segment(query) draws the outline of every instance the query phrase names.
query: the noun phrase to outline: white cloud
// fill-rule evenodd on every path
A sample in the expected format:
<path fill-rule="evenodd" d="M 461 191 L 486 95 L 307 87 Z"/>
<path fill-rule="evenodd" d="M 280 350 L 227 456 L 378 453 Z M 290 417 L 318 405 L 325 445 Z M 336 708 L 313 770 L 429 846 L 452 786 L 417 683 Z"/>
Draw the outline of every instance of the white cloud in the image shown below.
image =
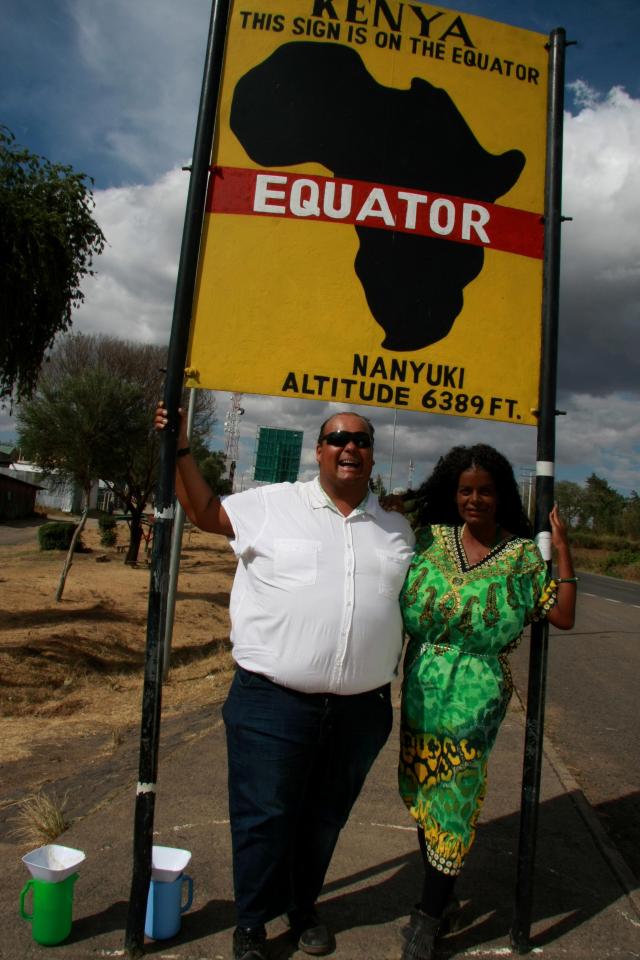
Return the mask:
<path fill-rule="evenodd" d="M 101 332 L 127 339 L 160 343 L 168 342 L 170 331 L 176 278 L 189 175 L 178 169 L 169 172 L 151 185 L 115 188 L 95 192 L 95 216 L 107 240 L 107 246 L 96 264 L 96 275 L 84 283 L 85 302 L 77 316 L 74 328 L 93 333 Z"/>
<path fill-rule="evenodd" d="M 606 477 L 614 487 L 627 492 L 640 487 L 640 419 L 638 415 L 638 397 L 614 392 L 604 396 L 595 396 L 585 392 L 569 398 L 570 417 L 560 419 L 558 425 L 558 445 L 559 459 L 563 467 L 570 472 L 573 467 L 578 467 L 578 476 L 593 472 Z"/>
<path fill-rule="evenodd" d="M 565 117 L 563 212 L 574 219 L 563 227 L 563 262 L 561 312 L 561 384 L 568 390 L 607 394 L 616 389 L 638 391 L 640 384 L 638 361 L 640 354 L 640 233 L 637 226 L 640 219 L 640 100 L 633 100 L 622 88 L 613 88 L 606 97 L 599 99 L 593 94 L 580 114 Z"/>
<path fill-rule="evenodd" d="M 596 105 L 601 98 L 599 92 L 595 90 L 584 80 L 580 79 L 566 85 L 573 94 L 575 104 L 579 107 L 591 107 Z"/>
<path fill-rule="evenodd" d="M 564 145 L 564 202 L 570 206 L 573 215 L 583 219 L 590 229 L 578 231 L 575 249 L 604 255 L 607 260 L 615 256 L 620 247 L 620 241 L 613 248 L 597 243 L 598 238 L 614 238 L 625 243 L 634 241 L 636 253 L 640 246 L 637 229 L 633 229 L 640 206 L 640 101 L 632 99 L 622 88 L 616 87 L 604 98 L 593 100 L 576 116 L 566 115 Z"/>

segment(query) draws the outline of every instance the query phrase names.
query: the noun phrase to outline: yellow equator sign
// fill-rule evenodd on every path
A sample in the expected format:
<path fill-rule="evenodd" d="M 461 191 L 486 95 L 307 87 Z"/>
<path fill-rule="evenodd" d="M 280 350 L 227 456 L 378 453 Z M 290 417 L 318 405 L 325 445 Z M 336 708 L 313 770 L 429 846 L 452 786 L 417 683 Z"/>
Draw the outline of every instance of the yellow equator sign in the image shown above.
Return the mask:
<path fill-rule="evenodd" d="M 251 2 L 232 5 L 189 351 L 189 386 L 394 407 L 525 423 L 536 423 L 540 348 L 547 67 L 546 37 L 440 7 L 389 0 L 302 0 L 268 3 Z"/>

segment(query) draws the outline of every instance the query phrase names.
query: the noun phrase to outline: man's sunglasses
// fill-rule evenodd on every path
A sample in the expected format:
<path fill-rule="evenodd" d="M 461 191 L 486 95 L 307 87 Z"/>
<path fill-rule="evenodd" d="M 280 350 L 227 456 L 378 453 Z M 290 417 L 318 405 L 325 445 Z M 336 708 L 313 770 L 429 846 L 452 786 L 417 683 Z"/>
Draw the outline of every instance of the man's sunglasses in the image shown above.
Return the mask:
<path fill-rule="evenodd" d="M 343 448 L 352 441 L 360 449 L 370 448 L 372 444 L 370 435 L 364 431 L 360 431 L 354 432 L 338 430 L 326 434 L 319 439 L 319 443 L 325 442 L 331 446 Z"/>

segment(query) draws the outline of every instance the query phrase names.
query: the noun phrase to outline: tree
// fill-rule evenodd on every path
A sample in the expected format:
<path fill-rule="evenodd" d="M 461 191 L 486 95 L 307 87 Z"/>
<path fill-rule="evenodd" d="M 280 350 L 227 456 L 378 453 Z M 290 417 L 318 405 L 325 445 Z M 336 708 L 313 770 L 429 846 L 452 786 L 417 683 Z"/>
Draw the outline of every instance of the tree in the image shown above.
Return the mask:
<path fill-rule="evenodd" d="M 102 335 L 75 334 L 65 337 L 57 343 L 50 360 L 42 371 L 35 396 L 19 406 L 18 422 L 29 414 L 31 407 L 42 401 L 49 409 L 49 415 L 59 417 L 69 430 L 74 429 L 73 412 L 60 409 L 55 399 L 59 392 L 64 396 L 69 383 L 82 382 L 87 371 L 108 371 L 120 387 L 124 396 L 132 389 L 137 399 L 137 409 L 130 414 L 130 423 L 119 422 L 118 456 L 109 455 L 110 437 L 99 432 L 93 437 L 92 446 L 101 448 L 94 456 L 101 469 L 93 473 L 92 480 L 101 479 L 126 507 L 130 537 L 125 563 L 137 562 L 142 535 L 142 519 L 154 489 L 158 460 L 158 436 L 152 428 L 153 414 L 163 388 L 166 348 L 157 345 L 141 344 Z M 194 444 L 209 431 L 214 421 L 215 405 L 212 394 L 198 390 L 194 426 Z M 34 462 L 41 464 L 45 461 L 38 447 L 34 445 Z M 59 461 L 65 456 L 64 433 L 60 438 Z M 89 398 L 87 402 L 90 408 L 97 402 Z M 43 437 L 42 452 L 47 449 Z"/>
<path fill-rule="evenodd" d="M 554 499 L 557 501 L 561 515 L 569 527 L 573 527 L 581 523 L 585 511 L 584 500 L 584 489 L 577 483 L 570 481 L 558 481 L 554 487 Z"/>
<path fill-rule="evenodd" d="M 210 451 L 204 442 L 201 436 L 195 435 L 190 442 L 192 453 L 204 478 L 214 493 L 219 496 L 230 494 L 232 490 L 232 481 L 223 476 L 226 468 L 225 457 L 223 451 Z"/>
<path fill-rule="evenodd" d="M 374 479 L 370 479 L 369 483 L 369 487 L 371 491 L 375 493 L 378 497 L 382 497 L 386 496 L 387 492 L 383 479 L 379 472 Z"/>
<path fill-rule="evenodd" d="M 597 533 L 616 533 L 621 532 L 621 523 L 625 500 L 622 494 L 613 489 L 606 480 L 593 473 L 587 478 L 583 501 L 584 509 L 584 515 L 583 520 L 587 522 L 593 531 Z"/>
<path fill-rule="evenodd" d="M 158 459 L 158 436 L 151 426 L 157 401 L 162 397 L 167 352 L 165 347 L 120 340 L 114 337 L 77 335 L 67 338 L 56 352 L 55 365 L 59 373 L 73 376 L 87 367 L 106 365 L 125 384 L 136 385 L 140 395 L 140 412 L 146 426 L 144 436 L 130 435 L 127 462 L 114 464 L 99 476 L 125 505 L 128 515 L 130 537 L 125 563 L 137 562 L 143 532 L 142 519 L 155 487 Z M 215 402 L 212 393 L 200 390 L 196 395 L 196 407 L 192 432 L 194 444 L 203 446 L 202 439 L 210 430 L 215 419 Z M 189 401 L 185 396 L 182 407 L 186 410 Z"/>
<path fill-rule="evenodd" d="M 80 485 L 85 495 L 84 509 L 69 550 L 56 594 L 56 601 L 61 599 L 76 543 L 86 522 L 91 488 L 96 479 L 107 472 L 124 470 L 129 459 L 131 444 L 143 439 L 149 428 L 140 401 L 140 391 L 132 385 L 122 383 L 107 367 L 93 367 L 74 377 L 67 376 L 59 383 L 44 381 L 30 400 L 21 405 L 18 412 L 18 429 L 20 444 L 24 454 L 38 464 L 46 475 L 54 475 Z"/>
<path fill-rule="evenodd" d="M 142 519 L 154 488 L 158 459 L 158 439 L 151 426 L 156 403 L 162 394 L 166 348 L 154 345 L 136 343 L 102 335 L 88 335 L 77 334 L 66 337 L 58 343 L 40 379 L 47 383 L 63 383 L 81 378 L 85 370 L 108 369 L 124 389 L 135 388 L 138 401 L 138 409 L 133 417 L 131 428 L 123 424 L 121 441 L 126 452 L 122 457 L 107 460 L 93 479 L 101 479 L 124 505 L 128 517 L 129 541 L 124 563 L 137 562 L 143 532 Z M 143 426 L 139 431 L 136 426 L 138 419 Z"/>
<path fill-rule="evenodd" d="M 640 539 L 640 495 L 633 489 L 630 496 L 626 501 L 623 512 L 622 523 L 623 531 L 630 537 L 636 539 Z"/>
<path fill-rule="evenodd" d="M 77 173 L 69 166 L 53 163 L 16 144 L 13 134 L 4 127 L 0 127 L 0 306 L 0 402 L 12 396 L 19 400 L 33 392 L 44 357 L 51 348 L 56 335 L 71 327 L 73 308 L 79 306 L 83 299 L 81 284 L 84 277 L 92 274 L 93 258 L 101 253 L 105 239 L 93 216 L 92 180 L 82 173 Z"/>

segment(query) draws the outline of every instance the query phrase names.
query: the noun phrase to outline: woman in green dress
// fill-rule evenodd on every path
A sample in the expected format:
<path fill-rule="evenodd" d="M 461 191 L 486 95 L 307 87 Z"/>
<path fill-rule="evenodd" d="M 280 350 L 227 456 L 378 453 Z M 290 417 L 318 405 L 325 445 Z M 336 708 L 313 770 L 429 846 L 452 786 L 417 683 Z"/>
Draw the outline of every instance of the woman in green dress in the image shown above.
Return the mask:
<path fill-rule="evenodd" d="M 543 616 L 556 627 L 569 630 L 574 624 L 576 586 L 566 528 L 554 506 L 550 516 L 552 542 L 557 554 L 558 577 L 550 581 L 546 564 L 533 540 L 510 463 L 493 448 L 481 444 L 470 447 L 454 447 L 438 464 L 433 473 L 416 494 L 418 530 L 415 556 L 400 597 L 408 640 L 404 668 L 399 786 L 402 799 L 416 821 L 425 870 L 423 893 L 406 930 L 403 960 L 431 960 L 437 935 L 454 904 L 453 886 L 475 838 L 477 820 L 486 790 L 487 761 L 513 690 L 507 658 L 528 623 Z"/>

